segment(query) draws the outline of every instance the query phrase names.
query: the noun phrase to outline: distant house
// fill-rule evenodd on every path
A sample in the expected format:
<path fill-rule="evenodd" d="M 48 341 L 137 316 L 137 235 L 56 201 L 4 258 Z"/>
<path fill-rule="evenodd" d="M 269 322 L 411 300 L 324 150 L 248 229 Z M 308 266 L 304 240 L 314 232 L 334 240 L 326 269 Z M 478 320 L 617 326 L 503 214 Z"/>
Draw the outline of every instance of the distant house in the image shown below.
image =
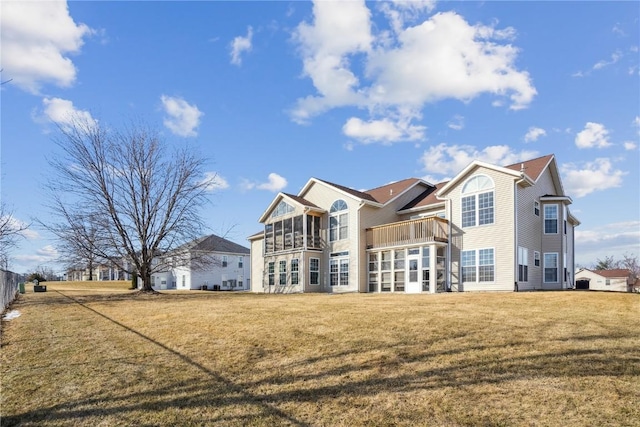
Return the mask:
<path fill-rule="evenodd" d="M 218 236 L 212 234 L 184 245 L 159 258 L 159 263 L 167 266 L 161 271 L 151 275 L 152 285 L 155 290 L 175 289 L 182 290 L 198 289 L 205 290 L 248 290 L 250 286 L 250 250 L 245 247 Z"/>
<path fill-rule="evenodd" d="M 633 292 L 635 287 L 636 279 L 630 270 L 626 269 L 596 270 L 581 269 L 575 273 L 576 281 L 576 289 L 583 289 L 604 291 Z"/>
<path fill-rule="evenodd" d="M 361 191 L 312 177 L 297 195 L 279 192 L 258 220 L 264 227 L 262 232 L 249 236 L 251 246 L 252 292 L 305 292 L 431 293 L 451 291 L 496 291 L 569 289 L 574 287 L 574 229 L 580 222 L 568 211 L 572 200 L 564 191 L 555 157 L 549 155 L 507 166 L 499 166 L 475 160 L 450 181 L 433 184 L 418 178 L 408 178 L 366 191 Z"/>

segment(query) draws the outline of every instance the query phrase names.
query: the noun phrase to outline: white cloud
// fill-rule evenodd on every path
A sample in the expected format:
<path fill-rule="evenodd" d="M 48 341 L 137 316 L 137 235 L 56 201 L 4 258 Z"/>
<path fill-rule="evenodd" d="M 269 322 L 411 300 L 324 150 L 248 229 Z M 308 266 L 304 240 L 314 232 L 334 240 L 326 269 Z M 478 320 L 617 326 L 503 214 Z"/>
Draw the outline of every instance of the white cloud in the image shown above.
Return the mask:
<path fill-rule="evenodd" d="M 35 254 L 23 254 L 15 255 L 14 258 L 18 261 L 25 263 L 44 263 L 56 261 L 59 255 L 59 254 L 55 247 L 51 245 L 47 245 L 37 250 Z"/>
<path fill-rule="evenodd" d="M 231 62 L 232 64 L 240 66 L 242 62 L 242 58 L 241 55 L 245 52 L 249 52 L 252 48 L 252 44 L 253 30 L 250 25 L 247 30 L 247 37 L 238 36 L 234 38 L 230 45 L 231 55 Z"/>
<path fill-rule="evenodd" d="M 278 192 L 284 189 L 288 184 L 287 180 L 283 177 L 276 173 L 270 173 L 268 176 L 268 181 L 263 183 L 257 183 L 246 180 L 240 186 L 245 190 L 249 190 L 256 189 L 265 190 L 273 192 Z"/>
<path fill-rule="evenodd" d="M 7 227 L 7 231 L 13 231 L 13 232 L 23 229 L 18 233 L 25 238 L 30 240 L 34 240 L 40 238 L 40 234 L 36 231 L 31 228 L 29 228 L 29 224 L 25 223 L 25 222 L 18 219 L 13 216 L 4 216 L 0 218 L 0 223 L 6 223 Z"/>
<path fill-rule="evenodd" d="M 227 180 L 216 172 L 206 172 L 203 182 L 207 184 L 205 189 L 212 192 L 214 191 L 227 189 L 229 186 Z"/>
<path fill-rule="evenodd" d="M 602 148 L 610 146 L 611 144 L 608 139 L 608 131 L 601 123 L 587 122 L 584 129 L 578 133 L 575 139 L 575 143 L 577 147 L 582 149 L 595 147 Z"/>
<path fill-rule="evenodd" d="M 537 127 L 530 127 L 526 134 L 524 138 L 525 142 L 532 142 L 536 141 L 542 136 L 546 136 L 546 132 L 544 129 Z"/>
<path fill-rule="evenodd" d="M 97 122 L 88 111 L 78 109 L 74 106 L 72 101 L 59 98 L 44 98 L 43 101 L 44 108 L 43 112 L 46 119 L 63 127 L 71 125 L 74 123 L 81 123 L 89 125 L 95 125 Z"/>
<path fill-rule="evenodd" d="M 632 123 L 632 125 L 639 128 L 640 130 L 640 116 L 636 116 Z"/>
<path fill-rule="evenodd" d="M 178 136 L 189 137 L 197 136 L 196 128 L 200 125 L 200 119 L 203 114 L 195 105 L 188 104 L 184 99 L 177 97 L 170 97 L 162 94 L 161 99 L 166 116 L 163 122 L 165 126 Z"/>
<path fill-rule="evenodd" d="M 12 79 L 12 83 L 33 94 L 38 94 L 42 85 L 48 83 L 63 87 L 70 87 L 76 79 L 76 68 L 69 56 L 80 51 L 85 36 L 92 34 L 92 30 L 84 24 L 76 24 L 70 15 L 66 1 L 3 1 L 1 17 L 1 43 L 3 78 Z"/>
<path fill-rule="evenodd" d="M 515 65 L 518 49 L 509 43 L 501 45 L 500 41 L 511 38 L 516 34 L 512 28 L 497 29 L 492 26 L 471 25 L 455 12 L 439 13 L 413 27 L 405 24 L 432 7 L 432 3 L 410 4 L 402 2 L 386 3 L 379 7 L 390 22 L 395 32 L 384 31 L 374 36 L 371 13 L 363 1 L 336 2 L 316 1 L 314 5 L 314 19 L 312 23 L 301 22 L 294 34 L 294 38 L 299 44 L 304 66 L 304 75 L 312 80 L 317 93 L 298 100 L 291 114 L 293 120 L 301 124 L 332 108 L 354 106 L 369 111 L 369 118 L 352 118 L 345 128 L 351 128 L 356 124 L 368 124 L 392 129 L 393 116 L 403 116 L 402 111 L 412 111 L 413 120 L 419 118 L 424 104 L 447 99 L 455 99 L 466 102 L 484 93 L 510 99 L 510 108 L 515 110 L 527 107 L 536 93 L 528 73 L 516 69 Z M 406 139 L 406 134 L 395 130 L 384 133 L 399 140 Z M 372 142 L 370 132 L 363 132 L 363 142 Z M 386 137 L 378 140 L 386 143 L 396 141 Z M 365 72 L 357 73 L 363 66 Z"/>
<path fill-rule="evenodd" d="M 390 118 L 385 118 L 378 120 L 370 120 L 366 122 L 358 118 L 353 117 L 347 120 L 343 128 L 343 133 L 352 138 L 357 139 L 364 143 L 379 142 L 387 144 L 401 140 L 411 141 L 423 139 L 426 127 L 410 124 L 411 116 L 400 118 L 396 121 Z"/>
<path fill-rule="evenodd" d="M 451 120 L 447 122 L 448 127 L 454 130 L 462 130 L 464 127 L 464 117 L 460 115 L 455 115 Z"/>
<path fill-rule="evenodd" d="M 581 166 L 571 163 L 565 164 L 561 166 L 560 170 L 563 176 L 563 182 L 568 195 L 578 198 L 583 197 L 595 191 L 600 191 L 621 186 L 623 177 L 628 173 L 613 168 L 611 161 L 607 158 L 598 158 L 591 162 L 586 162 Z"/>
<path fill-rule="evenodd" d="M 637 149 L 638 145 L 634 142 L 630 141 L 625 141 L 623 144 L 625 150 L 630 151 Z"/>
<path fill-rule="evenodd" d="M 464 145 L 449 145 L 442 143 L 431 147 L 423 153 L 420 161 L 423 166 L 423 170 L 428 174 L 434 174 L 441 177 L 450 177 L 457 174 L 475 160 L 481 161 L 495 165 L 504 166 L 537 157 L 539 154 L 535 151 L 526 151 L 514 152 L 511 147 L 504 145 L 489 146 L 479 150 L 472 146 Z M 434 181 L 433 175 L 429 175 L 429 180 Z"/>
<path fill-rule="evenodd" d="M 602 60 L 593 65 L 593 69 L 595 70 L 599 70 L 608 66 L 616 63 L 622 58 L 622 54 L 620 51 L 616 51 L 611 55 L 611 59 L 607 61 L 608 60 Z"/>
<path fill-rule="evenodd" d="M 588 266 L 596 262 L 597 259 L 602 259 L 606 256 L 612 256 L 617 260 L 622 259 L 623 254 L 640 254 L 640 220 L 607 224 L 589 229 L 583 229 L 584 224 L 576 229 L 575 233 L 576 259 L 577 263 Z"/>

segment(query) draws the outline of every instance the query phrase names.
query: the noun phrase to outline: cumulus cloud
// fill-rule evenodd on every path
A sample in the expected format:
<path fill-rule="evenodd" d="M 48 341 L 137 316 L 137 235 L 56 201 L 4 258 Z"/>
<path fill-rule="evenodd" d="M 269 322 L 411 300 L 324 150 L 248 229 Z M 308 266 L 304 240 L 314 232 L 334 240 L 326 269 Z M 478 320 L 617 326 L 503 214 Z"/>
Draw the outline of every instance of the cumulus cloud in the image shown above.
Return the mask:
<path fill-rule="evenodd" d="M 240 66 L 242 62 L 242 55 L 243 53 L 251 51 L 252 45 L 253 30 L 250 25 L 247 30 L 247 34 L 245 37 L 241 36 L 238 36 L 234 38 L 230 45 L 230 49 L 231 61 L 232 64 Z"/>
<path fill-rule="evenodd" d="M 424 170 L 429 176 L 432 181 L 434 179 L 431 174 L 444 178 L 454 176 L 475 160 L 481 161 L 495 165 L 504 166 L 537 157 L 539 153 L 529 150 L 523 150 L 519 152 L 515 152 L 511 147 L 504 145 L 489 146 L 480 150 L 475 147 L 467 145 L 449 145 L 443 143 L 433 146 L 424 152 L 420 160 Z"/>
<path fill-rule="evenodd" d="M 576 146 L 581 149 L 588 148 L 602 148 L 610 146 L 611 144 L 608 139 L 608 131 L 601 123 L 587 122 L 584 130 L 580 131 L 576 136 L 575 141 Z"/>
<path fill-rule="evenodd" d="M 89 125 L 93 125 L 97 124 L 97 120 L 94 119 L 88 111 L 79 109 L 75 107 L 72 101 L 53 97 L 55 98 L 43 98 L 43 114 L 45 119 L 64 127 L 69 126 L 75 123 L 80 123 Z"/>
<path fill-rule="evenodd" d="M 357 139 L 364 143 L 381 142 L 385 144 L 389 144 L 393 142 L 405 140 L 410 141 L 423 139 L 426 130 L 426 126 L 412 125 L 410 123 L 412 116 L 406 116 L 394 121 L 392 117 L 375 120 L 364 121 L 355 117 L 349 118 L 343 127 L 343 133 L 352 138 Z"/>
<path fill-rule="evenodd" d="M 200 119 L 203 114 L 195 105 L 191 105 L 183 99 L 179 97 L 170 97 L 162 94 L 161 100 L 166 116 L 163 122 L 166 127 L 173 133 L 179 136 L 186 137 L 192 137 L 197 136 L 196 128 L 200 125 Z"/>
<path fill-rule="evenodd" d="M 631 141 L 625 141 L 623 144 L 623 148 L 624 146 L 625 150 L 630 151 L 637 149 L 637 147 L 638 147 L 636 143 Z"/>
<path fill-rule="evenodd" d="M 565 164 L 561 166 L 560 170 L 563 177 L 563 182 L 567 193 L 577 198 L 583 197 L 595 191 L 599 191 L 622 186 L 623 176 L 628 173 L 614 168 L 609 158 L 598 158 L 593 161 L 579 165 L 572 163 Z"/>
<path fill-rule="evenodd" d="M 404 112 L 410 111 L 414 120 L 418 118 L 424 105 L 446 99 L 456 99 L 466 103 L 485 92 L 509 101 L 511 109 L 517 110 L 528 106 L 536 93 L 528 72 L 517 70 L 515 63 L 519 50 L 511 43 L 502 43 L 516 36 L 512 28 L 500 29 L 486 25 L 471 25 L 455 12 L 438 13 L 412 26 L 408 24 L 408 16 L 413 18 L 431 7 L 426 3 L 419 4 L 400 2 L 386 3 L 380 7 L 394 30 L 374 34 L 371 19 L 372 12 L 363 1 L 336 2 L 316 1 L 313 8 L 314 18 L 311 23 L 302 22 L 293 33 L 302 57 L 304 76 L 310 78 L 316 90 L 315 94 L 299 99 L 291 112 L 292 119 L 299 123 L 305 123 L 315 116 L 337 107 L 354 106 L 370 113 L 368 118 L 351 118 L 348 125 L 343 126 L 343 131 L 352 131 L 355 125 L 371 124 L 367 129 L 384 127 L 387 137 L 378 139 L 383 142 L 407 139 L 407 134 L 390 125 Z M 370 132 L 363 132 L 363 142 L 372 142 Z"/>
<path fill-rule="evenodd" d="M 37 95 L 43 84 L 49 83 L 61 87 L 69 87 L 75 82 L 77 69 L 68 55 L 79 53 L 85 37 L 94 31 L 84 24 L 76 24 L 70 15 L 66 1 L 46 1 L 42 2 L 30 1 L 3 1 L 1 19 L 1 67 L 5 78 L 12 79 L 12 83 L 24 90 Z"/>
<path fill-rule="evenodd" d="M 537 127 L 530 127 L 526 134 L 524 138 L 525 142 L 532 142 L 537 141 L 540 137 L 545 136 L 546 136 L 546 132 L 544 129 Z"/>
<path fill-rule="evenodd" d="M 288 183 L 285 178 L 276 173 L 270 173 L 268 176 L 268 182 L 258 183 L 245 180 L 241 185 L 243 189 L 248 190 L 256 189 L 265 190 L 273 192 L 278 192 L 282 190 L 286 187 Z"/>
<path fill-rule="evenodd" d="M 202 182 L 206 185 L 206 190 L 212 192 L 214 191 L 227 189 L 229 186 L 227 180 L 216 172 L 206 172 L 204 178 Z"/>

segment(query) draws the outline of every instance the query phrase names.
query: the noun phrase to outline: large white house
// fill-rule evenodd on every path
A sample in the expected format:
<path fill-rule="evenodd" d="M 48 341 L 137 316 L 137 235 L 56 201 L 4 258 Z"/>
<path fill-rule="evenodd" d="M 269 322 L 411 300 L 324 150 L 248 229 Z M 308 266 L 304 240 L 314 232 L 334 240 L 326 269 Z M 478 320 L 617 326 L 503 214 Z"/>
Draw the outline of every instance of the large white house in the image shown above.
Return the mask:
<path fill-rule="evenodd" d="M 198 289 L 203 290 L 250 290 L 250 282 L 249 249 L 221 237 L 212 234 L 185 245 L 163 256 L 161 262 L 169 267 L 160 272 L 151 275 L 152 285 L 155 290 L 175 289 L 182 290 Z"/>
<path fill-rule="evenodd" d="M 580 222 L 568 211 L 572 200 L 564 191 L 554 155 L 549 155 L 505 167 L 474 161 L 450 181 L 434 184 L 415 178 L 406 179 L 366 191 L 359 191 L 312 177 L 297 195 L 278 193 L 259 219 L 265 230 L 250 237 L 252 287 L 253 292 L 375 292 L 430 293 L 449 291 L 504 291 L 572 288 L 574 283 L 574 229 Z"/>

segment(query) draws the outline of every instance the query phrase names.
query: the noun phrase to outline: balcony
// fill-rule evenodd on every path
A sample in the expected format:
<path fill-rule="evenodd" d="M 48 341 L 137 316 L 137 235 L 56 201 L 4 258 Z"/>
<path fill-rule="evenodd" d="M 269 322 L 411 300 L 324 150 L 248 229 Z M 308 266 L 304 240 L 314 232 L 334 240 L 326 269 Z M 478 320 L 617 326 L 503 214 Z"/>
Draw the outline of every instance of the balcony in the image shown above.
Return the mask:
<path fill-rule="evenodd" d="M 366 229 L 366 239 L 367 249 L 391 247 L 396 246 L 427 243 L 434 242 L 448 242 L 448 221 L 438 217 L 429 217 L 425 218 L 415 219 L 386 224 Z"/>

